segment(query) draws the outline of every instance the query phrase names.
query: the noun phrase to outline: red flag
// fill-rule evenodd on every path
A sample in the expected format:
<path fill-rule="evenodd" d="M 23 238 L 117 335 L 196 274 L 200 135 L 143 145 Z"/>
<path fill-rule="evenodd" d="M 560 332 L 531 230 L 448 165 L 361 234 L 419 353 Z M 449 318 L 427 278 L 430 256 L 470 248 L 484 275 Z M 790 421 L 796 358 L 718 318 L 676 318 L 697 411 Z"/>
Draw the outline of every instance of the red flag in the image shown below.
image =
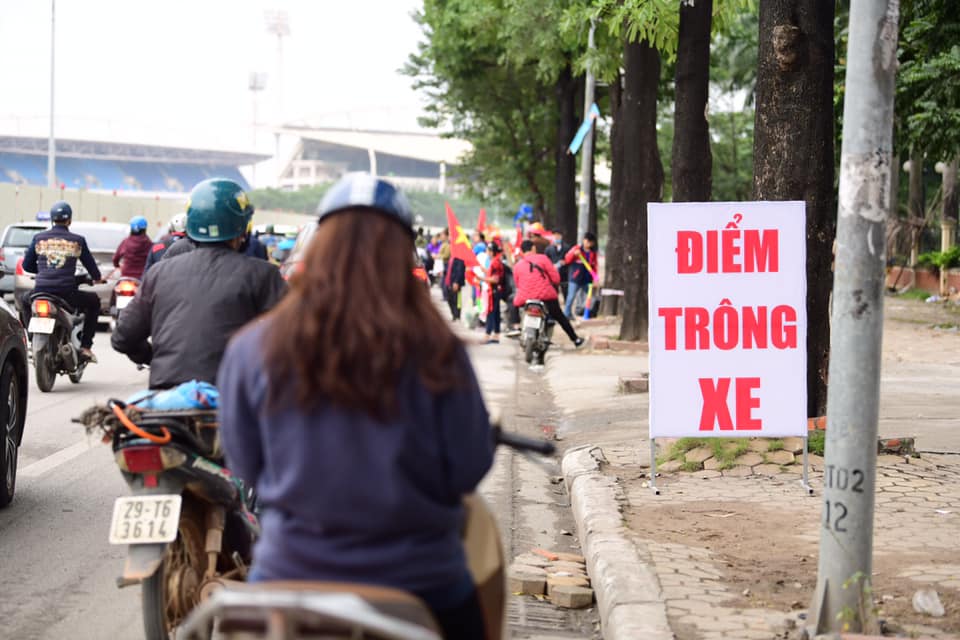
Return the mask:
<path fill-rule="evenodd" d="M 477 225 L 477 232 L 484 233 L 486 229 L 486 213 L 484 208 L 481 208 L 479 214 Z"/>
<path fill-rule="evenodd" d="M 448 203 L 445 204 L 449 230 L 451 254 L 451 258 L 458 258 L 464 261 L 467 270 L 480 265 L 471 245 L 470 240 L 458 221 L 453 211 Z"/>

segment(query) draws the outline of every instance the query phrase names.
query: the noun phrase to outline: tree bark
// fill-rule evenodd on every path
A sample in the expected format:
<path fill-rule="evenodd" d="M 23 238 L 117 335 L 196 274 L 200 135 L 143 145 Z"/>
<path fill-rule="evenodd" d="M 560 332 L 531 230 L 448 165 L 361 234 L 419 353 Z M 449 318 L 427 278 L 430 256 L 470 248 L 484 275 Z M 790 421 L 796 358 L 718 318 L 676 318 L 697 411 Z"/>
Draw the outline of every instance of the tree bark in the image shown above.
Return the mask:
<path fill-rule="evenodd" d="M 672 199 L 676 202 L 698 201 L 702 202 L 711 200 L 712 182 L 712 161 L 707 114 L 709 91 L 710 44 L 712 21 L 712 0 L 697 0 L 689 3 L 681 2 L 678 45 L 675 74 L 675 122 L 672 152 Z"/>
<path fill-rule="evenodd" d="M 603 281 L 605 288 L 622 289 L 623 281 L 621 264 L 623 252 L 623 230 L 626 205 L 621 196 L 624 176 L 623 167 L 623 149 L 622 100 L 623 94 L 621 77 L 619 73 L 609 87 L 612 123 L 610 135 L 611 139 L 611 164 L 612 168 L 610 190 L 611 195 L 608 216 L 608 238 L 605 250 L 605 263 Z M 602 299 L 601 314 L 611 316 L 618 315 L 622 306 L 620 297 L 608 296 Z"/>
<path fill-rule="evenodd" d="M 621 231 L 623 244 L 621 262 L 624 294 L 620 340 L 646 340 L 648 330 L 647 202 L 661 200 L 664 177 L 663 169 L 657 145 L 657 100 L 661 61 L 659 52 L 645 41 L 635 43 L 626 43 L 624 55 L 624 84 L 621 108 L 622 142 L 622 165 L 623 174 L 619 197 L 620 205 L 624 207 Z"/>
<path fill-rule="evenodd" d="M 555 216 L 555 227 L 561 231 L 565 238 L 572 238 L 576 235 L 577 217 L 576 186 L 576 174 L 577 166 L 576 157 L 566 151 L 578 128 L 576 105 L 577 84 L 569 64 L 561 72 L 555 87 L 559 118 L 557 132 L 556 155 Z"/>
<path fill-rule="evenodd" d="M 826 391 L 830 337 L 829 300 L 832 287 L 833 244 L 836 231 L 836 210 L 834 199 L 833 75 L 834 71 L 834 3 L 820 0 L 761 0 L 759 15 L 759 43 L 754 146 L 754 197 L 759 200 L 802 200 L 806 201 L 807 259 L 807 387 L 809 416 L 825 415 Z"/>

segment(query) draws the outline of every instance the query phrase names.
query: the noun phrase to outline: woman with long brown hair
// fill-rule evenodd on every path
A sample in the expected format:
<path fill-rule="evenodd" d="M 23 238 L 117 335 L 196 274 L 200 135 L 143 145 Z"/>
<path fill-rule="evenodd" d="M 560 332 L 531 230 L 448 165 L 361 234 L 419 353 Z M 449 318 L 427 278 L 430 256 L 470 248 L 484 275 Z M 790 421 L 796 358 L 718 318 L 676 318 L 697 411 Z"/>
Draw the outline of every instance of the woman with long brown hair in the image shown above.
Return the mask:
<path fill-rule="evenodd" d="M 262 535 L 255 549 L 251 580 L 299 580 L 365 583 L 402 589 L 418 595 L 432 610 L 447 638 L 484 638 L 483 622 L 460 537 L 463 520 L 462 496 L 473 491 L 492 464 L 493 446 L 488 414 L 464 348 L 431 301 L 428 289 L 412 275 L 414 260 L 413 215 L 402 194 L 389 183 L 363 174 L 351 174 L 332 187 L 318 209 L 319 223 L 301 271 L 292 279 L 290 292 L 272 313 L 243 330 L 230 344 L 219 373 L 222 440 L 230 469 L 257 489 L 262 506 Z"/>

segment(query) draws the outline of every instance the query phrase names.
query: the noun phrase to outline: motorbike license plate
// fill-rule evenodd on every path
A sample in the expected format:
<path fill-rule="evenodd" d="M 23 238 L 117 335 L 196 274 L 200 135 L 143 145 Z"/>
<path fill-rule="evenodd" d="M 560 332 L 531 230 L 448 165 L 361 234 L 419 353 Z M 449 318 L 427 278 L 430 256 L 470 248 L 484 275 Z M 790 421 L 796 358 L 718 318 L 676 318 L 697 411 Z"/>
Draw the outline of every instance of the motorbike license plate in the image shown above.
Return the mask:
<path fill-rule="evenodd" d="M 182 499 L 180 495 L 164 494 L 158 495 L 130 496 L 117 498 L 114 504 L 109 540 L 109 544 L 133 544 L 164 543 L 173 541 L 177 536 L 178 525 Z"/>
<path fill-rule="evenodd" d="M 523 325 L 525 329 L 533 329 L 537 330 L 541 329 L 542 323 L 542 318 L 533 316 L 525 316 Z"/>
<path fill-rule="evenodd" d="M 52 334 L 55 326 L 56 320 L 55 318 L 36 317 L 31 317 L 28 327 L 28 333 Z"/>
<path fill-rule="evenodd" d="M 117 310 L 121 310 L 125 308 L 125 307 L 129 305 L 133 298 L 132 296 L 117 296 L 116 301 L 116 306 Z"/>

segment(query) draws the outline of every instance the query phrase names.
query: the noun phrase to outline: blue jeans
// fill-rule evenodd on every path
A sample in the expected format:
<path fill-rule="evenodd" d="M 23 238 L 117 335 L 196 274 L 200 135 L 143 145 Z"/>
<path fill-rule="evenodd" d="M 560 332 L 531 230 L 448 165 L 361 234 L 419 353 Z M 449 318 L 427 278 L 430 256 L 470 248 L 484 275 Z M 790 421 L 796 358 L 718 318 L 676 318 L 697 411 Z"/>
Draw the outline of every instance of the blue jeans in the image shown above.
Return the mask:
<path fill-rule="evenodd" d="M 573 304 L 578 293 L 581 289 L 585 293 L 589 286 L 588 284 L 580 285 L 572 280 L 569 282 L 564 308 L 564 316 L 571 317 Z"/>

